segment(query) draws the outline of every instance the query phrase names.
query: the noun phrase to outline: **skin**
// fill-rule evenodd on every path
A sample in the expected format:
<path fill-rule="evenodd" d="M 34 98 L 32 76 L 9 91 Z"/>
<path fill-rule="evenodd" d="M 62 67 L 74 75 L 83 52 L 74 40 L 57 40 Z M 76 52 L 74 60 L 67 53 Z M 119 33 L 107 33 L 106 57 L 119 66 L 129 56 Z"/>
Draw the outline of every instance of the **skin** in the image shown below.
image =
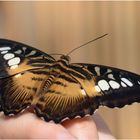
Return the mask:
<path fill-rule="evenodd" d="M 109 130 L 104 122 L 98 114 L 92 115 L 95 117 L 90 116 L 82 118 L 77 118 L 72 120 L 68 120 L 63 122 L 60 124 L 56 124 L 52 122 L 46 122 L 37 117 L 34 113 L 27 111 L 17 116 L 10 117 L 4 116 L 1 112 L 0 117 L 0 138 L 11 138 L 9 139 L 22 138 L 29 139 L 37 138 L 63 140 L 69 139 L 70 140 L 82 139 L 82 140 L 101 139 L 99 140 L 110 139 L 114 139 Z"/>

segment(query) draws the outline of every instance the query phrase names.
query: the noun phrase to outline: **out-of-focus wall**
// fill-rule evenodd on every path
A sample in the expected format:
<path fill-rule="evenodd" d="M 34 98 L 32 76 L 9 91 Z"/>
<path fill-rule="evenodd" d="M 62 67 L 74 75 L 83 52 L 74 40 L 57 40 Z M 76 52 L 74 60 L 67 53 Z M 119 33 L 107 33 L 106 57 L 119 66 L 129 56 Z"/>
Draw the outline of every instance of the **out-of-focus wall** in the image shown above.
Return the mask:
<path fill-rule="evenodd" d="M 49 53 L 66 53 L 72 49 L 90 40 L 106 33 L 110 34 L 104 38 L 93 43 L 76 51 L 71 55 L 72 59 L 72 62 L 80 62 L 95 63 L 112 66 L 132 71 L 140 74 L 140 65 L 139 61 L 140 49 L 140 7 L 140 2 L 110 2 L 100 2 L 96 1 L 86 2 L 44 2 L 0 2 L 0 38 L 7 38 L 25 43 L 36 47 Z M 117 138 L 140 138 L 140 105 L 135 104 L 133 105 L 119 110 L 115 109 L 101 108 L 99 112 L 105 120 L 109 126 L 113 133 Z"/>

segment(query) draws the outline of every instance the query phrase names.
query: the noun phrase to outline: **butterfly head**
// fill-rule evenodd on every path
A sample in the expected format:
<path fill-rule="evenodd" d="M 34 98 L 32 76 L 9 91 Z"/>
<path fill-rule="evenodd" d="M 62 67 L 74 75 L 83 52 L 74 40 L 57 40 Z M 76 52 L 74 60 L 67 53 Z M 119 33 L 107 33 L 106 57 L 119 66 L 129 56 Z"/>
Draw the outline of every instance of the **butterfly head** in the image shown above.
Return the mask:
<path fill-rule="evenodd" d="M 63 61 L 68 64 L 70 61 L 70 57 L 67 55 L 62 55 L 60 58 L 61 61 Z"/>

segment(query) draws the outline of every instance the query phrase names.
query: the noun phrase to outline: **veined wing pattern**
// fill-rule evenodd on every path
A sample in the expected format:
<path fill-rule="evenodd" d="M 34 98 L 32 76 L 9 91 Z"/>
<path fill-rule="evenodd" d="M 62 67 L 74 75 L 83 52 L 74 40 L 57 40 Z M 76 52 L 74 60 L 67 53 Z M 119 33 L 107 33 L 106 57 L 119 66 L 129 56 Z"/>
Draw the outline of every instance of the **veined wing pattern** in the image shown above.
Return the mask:
<path fill-rule="evenodd" d="M 13 41 L 2 39 L 0 41 L 0 106 L 1 110 L 7 115 L 16 114 L 22 111 L 27 107 L 31 107 L 36 111 L 37 116 L 41 117 L 47 121 L 53 120 L 58 123 L 67 118 L 71 119 L 80 116 L 82 117 L 88 114 L 92 114 L 100 105 L 111 107 L 122 107 L 127 104 L 140 101 L 140 76 L 136 74 L 123 70 L 105 66 L 100 65 L 88 64 L 79 64 L 81 63 L 73 64 L 69 64 L 69 56 L 63 56 L 57 61 L 51 56 L 41 51 L 26 45 Z"/>

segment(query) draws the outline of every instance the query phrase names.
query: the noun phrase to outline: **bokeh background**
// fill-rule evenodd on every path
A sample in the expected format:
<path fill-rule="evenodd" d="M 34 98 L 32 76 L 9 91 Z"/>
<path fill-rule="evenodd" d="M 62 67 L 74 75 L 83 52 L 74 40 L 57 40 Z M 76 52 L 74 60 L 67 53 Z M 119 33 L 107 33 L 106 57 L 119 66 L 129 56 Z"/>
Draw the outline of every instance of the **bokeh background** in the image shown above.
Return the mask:
<path fill-rule="evenodd" d="M 40 49 L 48 53 L 61 53 L 66 54 L 72 49 L 88 41 L 106 33 L 110 34 L 109 35 L 89 45 L 78 50 L 71 54 L 72 62 L 79 62 L 94 63 L 116 67 L 128 70 L 136 73 L 140 73 L 140 6 L 140 2 L 136 2 L 130 1 L 125 2 L 107 1 L 109 2 L 101 1 L 77 2 L 71 1 L 63 2 L 51 2 L 47 1 L 41 2 L 30 2 L 26 1 L 24 2 L 0 2 L 0 38 L 6 38 L 18 41 L 23 42 L 30 45 Z M 98 112 L 99 112 L 104 119 L 108 125 L 113 134 L 118 138 L 140 138 L 140 103 L 139 105 L 135 103 L 131 106 L 124 107 L 123 109 L 116 109 L 100 108 Z"/>

